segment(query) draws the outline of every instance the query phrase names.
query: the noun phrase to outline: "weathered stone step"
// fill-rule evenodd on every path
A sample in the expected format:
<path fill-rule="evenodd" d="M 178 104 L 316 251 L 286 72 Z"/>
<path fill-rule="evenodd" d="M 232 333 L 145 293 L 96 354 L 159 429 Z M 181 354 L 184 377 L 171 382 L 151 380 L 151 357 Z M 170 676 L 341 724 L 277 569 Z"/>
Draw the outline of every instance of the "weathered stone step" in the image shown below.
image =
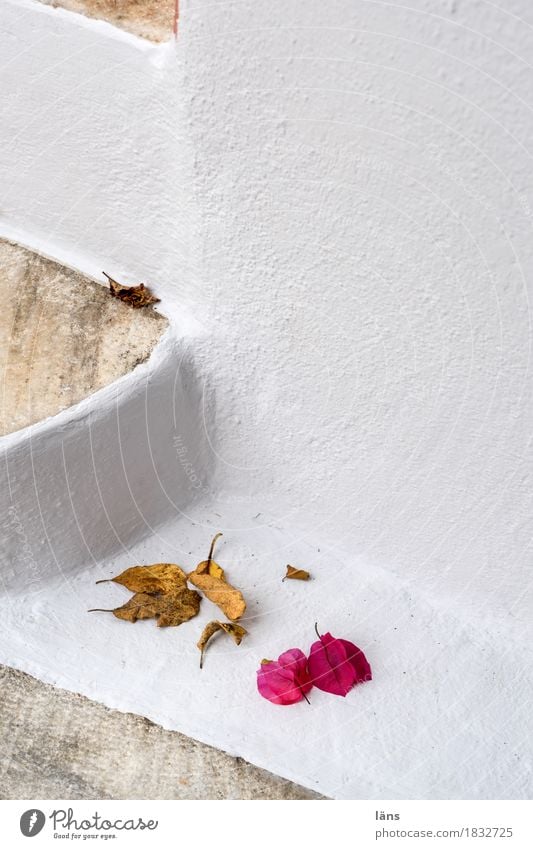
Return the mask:
<path fill-rule="evenodd" d="M 10 433 L 60 412 L 125 374 L 147 359 L 167 326 L 166 319 L 151 308 L 135 309 L 110 296 L 107 288 L 74 271 L 11 242 L 0 240 L 0 366 L 2 377 L 2 396 L 0 410 L 0 435 Z"/>
<path fill-rule="evenodd" d="M 2 695 L 2 711 L 0 717 L 0 734 L 3 744 L 0 759 L 0 796 L 4 799 L 36 798 L 101 799 L 316 799 L 317 794 L 176 732 L 167 731 L 142 717 L 111 710 L 84 697 L 54 688 L 16 670 L 0 667 L 0 684 Z"/>
<path fill-rule="evenodd" d="M 176 9 L 176 0 L 39 0 L 47 5 L 62 8 L 91 17 L 106 20 L 114 25 L 141 37 L 158 42 L 168 40 L 172 34 Z"/>

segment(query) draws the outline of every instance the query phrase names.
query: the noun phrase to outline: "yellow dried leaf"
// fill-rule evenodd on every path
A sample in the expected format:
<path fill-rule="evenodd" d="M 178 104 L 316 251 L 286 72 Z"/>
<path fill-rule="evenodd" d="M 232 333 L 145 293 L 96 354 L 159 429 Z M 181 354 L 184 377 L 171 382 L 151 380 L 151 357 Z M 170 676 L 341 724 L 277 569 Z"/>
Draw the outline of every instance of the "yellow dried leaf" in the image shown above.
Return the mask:
<path fill-rule="evenodd" d="M 290 565 L 287 565 L 287 571 L 285 577 L 281 580 L 285 581 L 286 579 L 301 580 L 305 581 L 309 580 L 310 576 L 309 572 L 302 569 L 298 569 Z"/>
<path fill-rule="evenodd" d="M 165 593 L 151 594 L 142 592 L 137 593 L 122 606 L 111 610 L 93 609 L 92 611 L 112 612 L 117 618 L 134 623 L 139 620 L 155 618 L 159 627 L 177 626 L 197 615 L 199 611 L 201 598 L 197 592 L 182 586 L 182 588 Z"/>
<path fill-rule="evenodd" d="M 196 569 L 188 575 L 189 581 L 204 593 L 206 597 L 220 608 L 226 617 L 231 620 L 237 620 L 243 615 L 246 609 L 246 603 L 241 592 L 226 581 L 223 570 L 211 559 L 215 542 L 222 534 L 217 534 L 212 541 L 208 559 L 200 563 Z"/>
<path fill-rule="evenodd" d="M 217 533 L 213 539 L 211 545 L 208 557 L 208 560 L 200 562 L 194 571 L 198 574 L 205 574 L 205 573 L 225 581 L 224 571 L 212 558 L 214 547 L 218 538 L 222 536 L 222 533 Z"/>
<path fill-rule="evenodd" d="M 119 575 L 109 579 L 105 579 L 95 582 L 98 584 L 106 582 L 113 582 L 123 586 L 132 592 L 139 593 L 153 593 L 166 592 L 186 586 L 187 575 L 177 564 L 161 563 L 144 566 L 134 566 L 127 569 Z"/>
<path fill-rule="evenodd" d="M 204 655 L 207 644 L 213 635 L 218 632 L 222 631 L 231 636 L 238 647 L 247 632 L 242 626 L 234 623 L 226 623 L 218 621 L 212 621 L 206 625 L 198 642 L 197 645 L 201 652 L 200 667 L 202 669 Z"/>
<path fill-rule="evenodd" d="M 223 580 L 211 576 L 207 574 L 202 574 L 198 575 L 193 572 L 189 575 L 189 579 L 192 584 L 202 591 L 204 595 L 221 609 L 228 619 L 233 620 L 239 619 L 244 613 L 246 609 L 246 603 L 241 592 Z"/>
<path fill-rule="evenodd" d="M 136 286 L 125 286 L 119 283 L 112 278 L 105 272 L 103 272 L 104 276 L 108 279 L 110 288 L 110 294 L 128 304 L 134 308 L 140 308 L 151 305 L 161 300 L 153 294 L 148 287 L 142 283 Z"/>

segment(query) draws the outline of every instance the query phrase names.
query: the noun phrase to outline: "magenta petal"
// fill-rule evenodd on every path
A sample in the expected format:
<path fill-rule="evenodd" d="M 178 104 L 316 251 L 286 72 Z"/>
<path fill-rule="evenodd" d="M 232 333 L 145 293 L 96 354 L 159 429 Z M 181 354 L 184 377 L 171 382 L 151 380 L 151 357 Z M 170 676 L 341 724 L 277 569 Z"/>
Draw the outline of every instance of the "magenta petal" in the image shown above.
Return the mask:
<path fill-rule="evenodd" d="M 276 704 L 288 704 L 303 698 L 296 689 L 292 677 L 284 673 L 277 662 L 270 662 L 272 663 L 262 665 L 257 672 L 257 684 L 259 692 L 263 697 Z"/>
<path fill-rule="evenodd" d="M 265 679 L 265 678 L 260 676 L 258 671 L 257 684 L 258 690 L 261 695 L 266 699 L 276 704 L 282 704 L 281 698 Z"/>
<path fill-rule="evenodd" d="M 300 663 L 305 667 L 307 663 L 307 658 L 301 650 L 297 649 L 290 649 L 280 655 L 277 662 L 282 666 L 291 666 L 294 664 L 296 668 Z"/>
<path fill-rule="evenodd" d="M 323 691 L 342 696 L 346 695 L 355 683 L 355 670 L 347 660 L 347 652 L 340 640 L 334 640 L 328 633 L 311 646 L 308 667 L 311 680 L 314 685 Z"/>
<path fill-rule="evenodd" d="M 313 684 L 324 691 L 343 696 L 347 694 L 355 684 L 370 680 L 372 679 L 371 669 L 365 656 L 359 648 L 349 641 L 335 638 L 328 632 L 320 637 L 319 641 L 314 643 L 311 647 L 308 665 L 309 674 Z"/>
<path fill-rule="evenodd" d="M 307 666 L 308 661 L 305 655 L 298 649 L 290 649 L 279 656 L 278 662 L 282 668 L 293 676 L 295 683 L 305 695 L 312 687 Z"/>
<path fill-rule="evenodd" d="M 275 679 L 269 680 L 262 676 L 258 672 L 257 684 L 260 694 L 266 699 L 275 704 L 284 705 L 292 704 L 300 701 L 303 697 L 301 691 L 294 686 L 294 683 L 285 679 Z"/>
<path fill-rule="evenodd" d="M 348 661 L 354 668 L 356 675 L 356 679 L 355 684 L 361 683 L 372 680 L 372 675 L 371 668 L 362 650 L 349 641 L 341 640 L 346 650 L 348 657 Z"/>
<path fill-rule="evenodd" d="M 263 697 L 276 704 L 284 705 L 293 704 L 302 700 L 304 696 L 312 687 L 307 670 L 307 660 L 304 654 L 298 649 L 291 649 L 281 655 L 278 660 L 262 664 L 257 673 L 257 686 L 260 693 Z"/>

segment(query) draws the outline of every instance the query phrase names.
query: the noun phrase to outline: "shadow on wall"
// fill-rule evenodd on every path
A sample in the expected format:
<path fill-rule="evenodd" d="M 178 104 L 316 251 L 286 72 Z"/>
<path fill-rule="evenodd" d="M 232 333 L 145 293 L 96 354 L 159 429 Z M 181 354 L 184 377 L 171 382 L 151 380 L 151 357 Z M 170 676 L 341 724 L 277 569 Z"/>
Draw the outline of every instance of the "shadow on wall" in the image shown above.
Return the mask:
<path fill-rule="evenodd" d="M 139 541 L 147 533 L 178 515 L 204 494 L 208 479 L 208 453 L 202 435 L 202 391 L 186 342 L 175 342 L 168 333 L 142 374 L 128 375 L 107 390 L 44 424 L 4 439 L 4 458 L 0 508 L 4 517 L 4 539 L 1 572 L 5 589 L 27 588 L 36 591 L 67 566 L 70 575 Z"/>

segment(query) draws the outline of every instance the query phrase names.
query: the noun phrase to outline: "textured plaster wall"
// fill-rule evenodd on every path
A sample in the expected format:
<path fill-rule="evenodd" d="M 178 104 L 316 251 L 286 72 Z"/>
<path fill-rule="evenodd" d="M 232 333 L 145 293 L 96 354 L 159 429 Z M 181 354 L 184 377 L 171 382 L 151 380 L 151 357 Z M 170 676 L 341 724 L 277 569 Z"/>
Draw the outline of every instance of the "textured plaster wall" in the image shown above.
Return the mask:
<path fill-rule="evenodd" d="M 488 610 L 524 620 L 530 599 L 526 550 L 532 490 L 528 458 L 531 400 L 528 285 L 533 263 L 531 166 L 533 18 L 529 4 L 516 0 L 502 8 L 482 0 L 403 3 L 353 2 L 183 3 L 179 47 L 156 47 L 29 0 L 8 0 L 1 8 L 6 37 L 3 77 L 8 119 L 1 130 L 2 225 L 9 234 L 22 229 L 92 271 L 106 266 L 153 282 L 173 320 L 186 323 L 193 312 L 212 332 L 197 354 L 214 409 L 205 422 L 221 485 L 230 499 L 254 497 L 292 527 L 315 527 L 368 560 L 414 580 L 420 589 L 481 614 Z M 32 85 L 16 84 L 27 73 Z"/>
<path fill-rule="evenodd" d="M 207 426 L 224 488 L 231 498 L 255 495 L 287 524 L 304 528 L 312 522 L 373 563 L 414 579 L 421 588 L 472 609 L 526 617 L 531 471 L 526 459 L 530 411 L 528 285 L 533 259 L 531 232 L 531 165 L 533 22 L 530 5 L 515 0 L 503 9 L 482 0 L 411 4 L 364 2 L 183 3 L 179 48 L 146 46 L 128 36 L 110 37 L 107 24 L 87 24 L 60 10 L 8 0 L 1 11 L 8 32 L 3 73 L 8 108 L 1 139 L 2 221 L 54 246 L 57 254 L 75 252 L 87 271 L 107 266 L 153 282 L 177 321 L 193 311 L 214 332 L 200 357 L 209 392 L 216 392 L 216 414 Z M 27 72 L 33 84 L 16 83 Z"/>
<path fill-rule="evenodd" d="M 323 2 L 183 3 L 178 45 L 151 46 L 113 29 L 27 0 L 8 0 L 2 5 L 8 121 L 0 127 L 1 228 L 94 275 L 102 269 L 153 283 L 172 329 L 133 395 L 126 380 L 115 416 L 108 402 L 95 405 L 97 477 L 102 473 L 111 520 L 102 518 L 97 492 L 77 486 L 73 506 L 91 505 L 81 530 L 88 538 L 84 564 L 72 515 L 65 535 L 52 505 L 45 515 L 53 553 L 37 558 L 43 594 L 35 603 L 22 647 L 16 629 L 7 633 L 2 659 L 57 683 L 52 647 L 59 645 L 72 661 L 84 652 L 85 663 L 76 678 L 61 683 L 123 710 L 134 710 L 337 797 L 527 797 L 531 775 L 525 717 L 530 701 L 527 631 L 531 601 L 528 519 L 531 513 L 529 319 L 527 286 L 532 269 L 530 153 L 533 13 L 521 0 L 500 7 L 489 2 Z M 142 630 L 147 669 L 127 666 L 136 688 L 121 686 L 117 671 L 131 660 L 131 639 L 116 621 L 92 630 L 90 653 L 79 641 L 89 580 L 173 549 L 180 558 L 200 551 L 215 522 L 223 525 L 233 570 L 258 609 L 236 666 L 229 652 L 216 682 L 222 720 L 214 728 L 194 654 L 183 649 L 180 685 L 171 652 L 162 656 L 160 635 Z M 257 658 L 298 641 L 304 646 L 317 616 L 352 635 L 371 652 L 376 680 L 346 701 L 314 698 L 315 709 L 284 724 L 252 688 Z M 62 505 L 64 482 L 53 474 L 61 461 L 56 431 L 38 430 L 38 483 Z M 81 409 L 65 426 L 67 470 L 89 469 L 87 418 Z M 195 512 L 190 507 L 191 481 L 172 452 L 173 416 L 208 495 Z M 26 444 L 11 443 L 22 514 L 36 516 Z M 317 572 L 316 583 L 288 588 L 280 603 L 277 569 L 294 555 Z M 14 611 L 23 610 L 24 574 L 7 564 Z M 126 419 L 126 457 L 118 479 L 124 497 L 116 500 L 116 460 Z M 69 643 L 52 615 L 69 595 Z M 52 591 L 62 562 L 75 564 L 56 595 Z M 29 527 L 35 552 L 45 542 Z M 152 470 L 146 448 L 158 449 Z M 131 467 L 135 486 L 126 492 Z"/>
<path fill-rule="evenodd" d="M 179 305 L 173 312 L 175 322 L 184 322 L 197 288 L 193 258 L 195 211 L 192 171 L 193 158 L 185 122 L 180 119 L 183 96 L 174 44 L 157 46 L 99 21 L 30 0 L 8 0 L 0 6 L 3 47 L 1 75 L 5 115 L 0 131 L 1 232 L 27 242 L 101 280 L 102 267 L 114 275 L 165 287 L 167 309 Z"/>
<path fill-rule="evenodd" d="M 215 334 L 204 360 L 216 380 L 215 362 L 230 361 L 233 379 L 217 387 L 217 409 L 210 436 L 219 447 L 219 479 L 229 492 L 258 494 L 285 526 L 308 526 L 350 548 L 366 560 L 412 580 L 419 590 L 475 614 L 495 613 L 526 622 L 532 601 L 528 548 L 532 504 L 530 326 L 529 293 L 533 269 L 531 140 L 533 128 L 533 10 L 529 2 L 488 3 L 483 0 L 417 0 L 411 3 L 356 0 L 204 3 L 191 0 L 183 5 L 181 48 L 190 103 L 190 131 L 198 154 L 196 190 L 204 222 L 203 275 Z"/>

